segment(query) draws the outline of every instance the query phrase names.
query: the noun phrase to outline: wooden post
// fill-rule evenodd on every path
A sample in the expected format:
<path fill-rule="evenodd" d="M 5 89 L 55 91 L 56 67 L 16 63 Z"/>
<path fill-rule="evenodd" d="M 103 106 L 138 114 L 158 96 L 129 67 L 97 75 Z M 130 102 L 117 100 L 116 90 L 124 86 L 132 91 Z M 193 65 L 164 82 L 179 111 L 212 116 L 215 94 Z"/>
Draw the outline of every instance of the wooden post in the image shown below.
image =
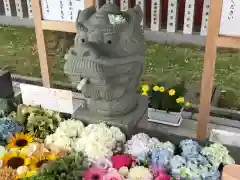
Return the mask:
<path fill-rule="evenodd" d="M 84 3 L 84 7 L 86 8 L 91 7 L 95 7 L 96 3 L 96 0 L 85 0 Z"/>
<path fill-rule="evenodd" d="M 42 77 L 43 86 L 46 87 L 50 87 L 50 75 L 49 71 L 47 54 L 45 41 L 44 34 L 42 27 L 42 16 L 41 11 L 40 0 L 32 0 L 32 5 L 34 20 L 36 37 L 37 43 L 37 47 L 39 56 L 41 73 Z"/>
<path fill-rule="evenodd" d="M 205 48 L 204 63 L 202 78 L 201 87 L 200 105 L 199 112 L 197 130 L 197 139 L 202 140 L 206 139 L 207 132 L 207 128 L 209 120 L 211 98 L 212 96 L 212 92 L 214 77 L 215 66 L 217 50 L 217 44 L 219 33 L 221 17 L 222 8 L 223 0 L 211 0 L 210 11 L 208 29 L 208 31 Z"/>

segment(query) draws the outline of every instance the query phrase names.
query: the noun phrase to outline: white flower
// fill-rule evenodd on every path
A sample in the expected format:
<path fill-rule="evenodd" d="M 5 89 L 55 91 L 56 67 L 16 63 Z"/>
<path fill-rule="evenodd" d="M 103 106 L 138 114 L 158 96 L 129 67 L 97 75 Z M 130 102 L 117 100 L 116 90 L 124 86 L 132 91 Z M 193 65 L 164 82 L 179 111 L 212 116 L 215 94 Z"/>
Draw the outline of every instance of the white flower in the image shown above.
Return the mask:
<path fill-rule="evenodd" d="M 70 151 L 71 149 L 72 140 L 66 136 L 62 135 L 54 134 L 50 134 L 52 135 L 47 136 L 44 142 L 47 148 L 48 148 L 54 151 Z"/>
<path fill-rule="evenodd" d="M 155 148 L 159 148 L 163 146 L 163 143 L 158 140 L 157 138 L 153 137 L 154 138 L 150 138 L 148 142 L 148 146 L 150 150 L 154 149 Z"/>
<path fill-rule="evenodd" d="M 162 147 L 165 148 L 172 153 L 173 156 L 175 150 L 175 146 L 170 142 L 168 141 L 164 143 L 163 142 Z"/>
<path fill-rule="evenodd" d="M 211 144 L 209 147 L 205 147 L 201 150 L 201 154 L 207 157 L 207 158 L 213 165 L 213 166 L 217 167 L 222 163 L 226 165 L 227 164 L 231 164 L 235 163 L 231 156 L 228 154 L 229 152 L 227 148 L 221 144 L 217 143 L 213 143 L 215 144 Z"/>
<path fill-rule="evenodd" d="M 97 141 L 83 138 L 79 138 L 72 144 L 74 144 L 73 147 L 75 151 L 80 152 L 80 151 L 84 153 L 85 153 L 86 156 L 89 156 L 87 157 L 94 160 L 95 159 L 96 159 L 108 156 L 112 156 L 112 149 L 106 147 L 105 145 L 98 142 Z"/>
<path fill-rule="evenodd" d="M 150 139 L 150 138 L 147 134 L 141 133 L 134 135 L 131 139 L 126 142 L 125 147 L 125 153 L 130 154 L 137 157 L 138 156 L 143 155 L 141 154 L 145 154 L 150 151 L 148 144 L 148 143 Z"/>
<path fill-rule="evenodd" d="M 56 131 L 57 134 L 64 134 L 68 137 L 79 137 L 79 136 L 82 132 L 84 128 L 84 127 L 83 123 L 79 120 L 76 120 L 71 119 L 61 122 L 59 126 Z"/>
<path fill-rule="evenodd" d="M 89 158 L 93 159 L 100 158 L 108 156 L 112 156 L 112 150 L 116 145 L 118 140 L 119 141 L 125 141 L 125 136 L 120 130 L 120 129 L 113 127 L 109 128 L 106 124 L 102 123 L 98 124 L 91 124 L 84 128 L 80 136 L 80 138 L 78 138 L 73 142 L 73 146 L 74 150 L 79 151 L 77 152 L 81 151 L 86 154 Z"/>
<path fill-rule="evenodd" d="M 235 164 L 235 161 L 229 154 L 223 157 L 223 161 L 224 165 L 233 164 Z"/>
<path fill-rule="evenodd" d="M 122 133 L 120 129 L 116 127 L 113 126 L 111 127 L 110 128 L 111 131 L 115 137 L 116 141 L 119 141 L 125 143 L 126 141 L 126 137 L 124 133 Z"/>
<path fill-rule="evenodd" d="M 0 146 L 0 158 L 3 157 L 6 151 L 5 147 L 4 146 Z"/>
<path fill-rule="evenodd" d="M 123 177 L 127 177 L 129 173 L 128 167 L 124 166 L 122 166 L 118 171 L 120 175 L 125 176 Z"/>
<path fill-rule="evenodd" d="M 128 179 L 133 180 L 152 180 L 153 178 L 153 176 L 149 169 L 142 166 L 136 166 L 132 168 L 131 168 L 128 175 Z"/>
<path fill-rule="evenodd" d="M 116 145 L 116 140 L 114 135 L 110 129 L 103 123 L 99 123 L 101 124 L 91 124 L 86 127 L 83 131 L 81 135 L 82 138 L 85 138 L 97 141 L 98 142 L 101 144 L 103 144 L 107 147 L 113 149 Z"/>

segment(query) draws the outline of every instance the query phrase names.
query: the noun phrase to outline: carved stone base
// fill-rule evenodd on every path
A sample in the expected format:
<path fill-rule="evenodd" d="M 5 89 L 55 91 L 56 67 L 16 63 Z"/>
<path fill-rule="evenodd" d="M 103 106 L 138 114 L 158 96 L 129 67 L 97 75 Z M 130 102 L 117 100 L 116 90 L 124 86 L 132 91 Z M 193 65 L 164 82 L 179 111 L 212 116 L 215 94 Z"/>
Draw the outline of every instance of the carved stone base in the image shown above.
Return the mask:
<path fill-rule="evenodd" d="M 129 136 L 131 136 L 133 128 L 135 128 L 139 121 L 142 120 L 146 120 L 147 122 L 148 114 L 147 116 L 148 108 L 148 101 L 147 97 L 139 96 L 138 104 L 136 109 L 130 113 L 127 114 L 122 116 L 111 117 L 107 117 L 94 114 L 89 112 L 89 110 L 80 108 L 76 110 L 76 112 L 71 117 L 82 121 L 87 124 L 91 124 L 105 122 L 106 124 L 118 127 L 125 133 Z"/>

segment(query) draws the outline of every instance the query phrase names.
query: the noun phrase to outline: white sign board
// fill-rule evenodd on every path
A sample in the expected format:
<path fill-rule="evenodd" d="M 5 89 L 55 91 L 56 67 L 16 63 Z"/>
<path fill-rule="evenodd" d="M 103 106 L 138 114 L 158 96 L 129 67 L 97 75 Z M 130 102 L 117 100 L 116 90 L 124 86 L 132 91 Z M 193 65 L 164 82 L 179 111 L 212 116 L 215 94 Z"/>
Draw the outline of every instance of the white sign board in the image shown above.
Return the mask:
<path fill-rule="evenodd" d="M 240 36 L 240 0 L 223 0 L 223 4 L 222 13 L 220 30 L 219 34 L 221 35 L 232 36 Z"/>
<path fill-rule="evenodd" d="M 37 106 L 41 105 L 40 106 L 44 108 L 60 112 L 72 114 L 74 110 L 73 105 L 73 96 L 71 91 L 57 89 L 47 88 L 40 86 L 31 85 L 27 84 L 20 84 L 20 88 L 22 96 L 23 104 Z"/>
<path fill-rule="evenodd" d="M 212 129 L 212 130 L 210 134 L 209 141 L 217 143 L 221 143 L 227 145 L 235 146 L 240 147 L 240 140 L 239 142 L 240 137 L 240 133 L 231 132 L 217 129 Z"/>
<path fill-rule="evenodd" d="M 69 22 L 75 22 L 79 10 L 83 10 L 84 8 L 84 0 L 41 0 L 42 15 L 44 20 L 62 21 Z"/>

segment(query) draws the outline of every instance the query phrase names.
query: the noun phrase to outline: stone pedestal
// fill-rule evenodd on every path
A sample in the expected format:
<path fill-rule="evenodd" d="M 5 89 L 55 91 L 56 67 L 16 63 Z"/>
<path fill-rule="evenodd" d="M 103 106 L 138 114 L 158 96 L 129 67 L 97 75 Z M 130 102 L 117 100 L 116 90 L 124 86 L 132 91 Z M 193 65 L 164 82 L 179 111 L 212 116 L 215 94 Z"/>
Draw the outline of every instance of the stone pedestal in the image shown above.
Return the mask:
<path fill-rule="evenodd" d="M 125 133 L 129 136 L 133 135 L 132 134 L 132 131 L 136 126 L 140 120 L 142 121 L 146 120 L 147 122 L 148 103 L 148 99 L 147 97 L 139 96 L 138 104 L 135 110 L 127 114 L 119 116 L 111 117 L 107 117 L 96 114 L 91 113 L 87 108 L 80 108 L 76 110 L 72 117 L 73 118 L 80 120 L 87 124 L 101 123 L 102 122 L 106 123 L 106 124 L 118 127 Z"/>

